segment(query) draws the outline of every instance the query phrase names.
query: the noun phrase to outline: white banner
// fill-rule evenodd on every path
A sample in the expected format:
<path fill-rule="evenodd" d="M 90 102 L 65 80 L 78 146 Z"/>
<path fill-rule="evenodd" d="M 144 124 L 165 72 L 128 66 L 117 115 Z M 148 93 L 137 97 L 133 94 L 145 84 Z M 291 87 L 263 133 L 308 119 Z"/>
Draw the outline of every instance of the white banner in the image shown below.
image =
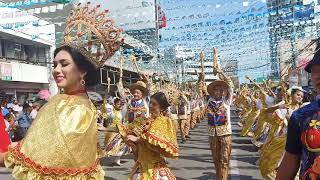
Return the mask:
<path fill-rule="evenodd" d="M 26 82 L 39 83 L 50 83 L 48 82 L 49 76 L 49 72 L 47 67 L 41 66 L 32 65 L 21 63 L 15 62 L 11 62 L 12 66 L 12 81 Z"/>

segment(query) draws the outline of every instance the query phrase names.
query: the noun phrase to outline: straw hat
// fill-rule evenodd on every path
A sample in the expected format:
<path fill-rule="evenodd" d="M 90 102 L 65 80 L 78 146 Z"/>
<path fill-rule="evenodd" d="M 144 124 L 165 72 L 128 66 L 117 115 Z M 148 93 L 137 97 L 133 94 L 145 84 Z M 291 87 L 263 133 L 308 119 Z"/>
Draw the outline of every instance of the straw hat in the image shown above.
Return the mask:
<path fill-rule="evenodd" d="M 298 86 L 293 86 L 288 90 L 287 91 L 288 95 L 291 95 L 293 89 L 294 90 L 298 90 L 305 93 L 306 92 L 302 87 Z"/>
<path fill-rule="evenodd" d="M 214 87 L 218 86 L 223 88 L 224 89 L 224 93 L 225 95 L 229 95 L 230 93 L 230 88 L 227 82 L 220 80 L 214 80 L 214 81 L 210 83 L 207 87 L 207 91 L 211 97 L 212 95 L 213 97 L 214 91 Z"/>
<path fill-rule="evenodd" d="M 148 90 L 146 85 L 147 84 L 142 81 L 137 81 L 137 82 L 129 86 L 130 92 L 133 93 L 133 90 L 138 89 L 141 91 L 142 91 L 143 94 L 146 95 L 148 94 Z"/>

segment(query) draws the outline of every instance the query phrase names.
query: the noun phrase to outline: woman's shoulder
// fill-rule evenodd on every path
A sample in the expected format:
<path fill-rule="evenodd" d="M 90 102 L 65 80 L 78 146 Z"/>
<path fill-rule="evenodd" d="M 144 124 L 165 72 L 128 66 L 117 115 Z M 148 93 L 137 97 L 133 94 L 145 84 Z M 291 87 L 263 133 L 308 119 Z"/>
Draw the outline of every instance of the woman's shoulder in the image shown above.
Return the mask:
<path fill-rule="evenodd" d="M 92 103 L 89 99 L 89 98 L 82 96 L 67 95 L 63 94 L 59 94 L 54 96 L 49 100 L 48 104 L 56 104 L 57 106 L 57 108 L 74 107 L 81 107 L 85 109 L 91 110 L 95 109 L 93 104 Z"/>

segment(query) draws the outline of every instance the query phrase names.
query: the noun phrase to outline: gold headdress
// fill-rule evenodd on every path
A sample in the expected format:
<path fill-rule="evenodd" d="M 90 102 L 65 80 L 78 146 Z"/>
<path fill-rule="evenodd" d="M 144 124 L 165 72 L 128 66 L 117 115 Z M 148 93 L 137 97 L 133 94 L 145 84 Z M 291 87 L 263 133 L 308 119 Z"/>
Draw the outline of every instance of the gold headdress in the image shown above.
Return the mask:
<path fill-rule="evenodd" d="M 100 4 L 95 7 L 89 7 L 90 1 L 85 5 L 78 4 L 71 12 L 68 18 L 66 28 L 64 32 L 64 45 L 72 47 L 80 51 L 83 55 L 87 57 L 93 65 L 97 68 L 102 66 L 119 48 L 123 41 L 121 34 L 122 30 L 115 27 L 112 19 L 107 16 L 108 11 L 106 10 L 103 12 L 99 12 Z"/>
<path fill-rule="evenodd" d="M 174 106 L 179 104 L 179 100 L 180 94 L 178 90 L 178 87 L 173 83 L 168 83 L 163 85 L 162 90 L 159 90 L 164 93 L 168 102 L 171 106 Z"/>

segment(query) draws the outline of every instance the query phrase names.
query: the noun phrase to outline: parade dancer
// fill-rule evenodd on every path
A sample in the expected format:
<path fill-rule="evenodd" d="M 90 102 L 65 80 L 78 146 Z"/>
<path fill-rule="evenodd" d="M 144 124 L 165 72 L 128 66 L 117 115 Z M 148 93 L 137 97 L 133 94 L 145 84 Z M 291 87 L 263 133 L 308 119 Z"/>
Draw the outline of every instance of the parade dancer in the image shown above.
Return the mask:
<path fill-rule="evenodd" d="M 246 88 L 245 88 L 241 94 L 241 97 L 240 97 L 242 104 L 241 102 L 243 109 L 242 107 L 242 112 L 239 118 L 240 119 L 239 123 L 238 123 L 241 128 L 244 124 L 245 124 L 248 117 L 252 110 L 252 106 L 251 105 L 252 101 L 250 97 L 250 90 Z"/>
<path fill-rule="evenodd" d="M 173 174 L 167 166 L 164 157 L 171 158 L 178 158 L 178 149 L 176 133 L 174 126 L 168 115 L 168 107 L 177 105 L 179 102 L 177 98 L 179 94 L 175 92 L 176 88 L 171 88 L 169 89 L 164 89 L 151 96 L 150 107 L 150 117 L 146 118 L 142 121 L 135 121 L 126 126 L 119 126 L 119 131 L 127 142 L 137 154 L 137 158 L 129 177 L 130 180 L 174 180 L 176 179 Z"/>
<path fill-rule="evenodd" d="M 266 143 L 261 155 L 260 162 L 260 170 L 262 175 L 265 179 L 269 179 L 271 180 L 275 179 L 278 167 L 282 159 L 285 149 L 287 130 L 288 123 L 293 111 L 301 107 L 303 103 L 303 89 L 300 87 L 292 87 L 289 91 L 291 103 L 286 105 L 286 109 L 277 109 L 273 114 L 272 118 L 274 122 L 272 124 L 273 128 L 276 129 L 275 134 L 268 134 L 272 138 L 267 145 Z"/>
<path fill-rule="evenodd" d="M 229 173 L 229 164 L 231 153 L 231 142 L 232 144 L 231 136 L 232 132 L 231 127 L 231 121 L 230 106 L 232 101 L 233 89 L 233 84 L 231 79 L 224 74 L 222 70 L 216 69 L 217 73 L 221 78 L 223 80 L 216 80 L 212 82 L 208 85 L 207 90 L 209 94 L 209 98 L 207 108 L 208 128 L 210 147 L 216 171 L 216 179 L 221 180 L 227 180 Z"/>
<path fill-rule="evenodd" d="M 47 104 L 41 108 L 23 140 L 9 150 L 4 159 L 6 167 L 11 168 L 13 177 L 17 179 L 29 180 L 34 179 L 58 180 L 67 179 L 95 179 L 100 180 L 104 179 L 104 172 L 99 162 L 98 134 L 96 118 L 96 109 L 93 103 L 89 100 L 86 89 L 99 83 L 100 78 L 99 69 L 119 48 L 122 43 L 121 30 L 115 27 L 112 20 L 108 16 L 107 11 L 99 12 L 99 6 L 90 8 L 90 2 L 85 5 L 79 4 L 72 10 L 67 22 L 65 32 L 63 46 L 56 49 L 54 53 L 54 64 L 53 75 L 58 86 L 61 90 L 61 93 L 51 98 Z"/>
<path fill-rule="evenodd" d="M 181 135 L 181 142 L 184 143 L 186 142 L 186 138 L 188 137 L 190 126 L 190 121 L 188 113 L 189 109 L 188 99 L 185 94 L 186 93 L 182 93 L 180 96 L 178 108 L 179 127 L 179 128 Z"/>
<path fill-rule="evenodd" d="M 119 166 L 121 165 L 121 156 L 125 155 L 129 153 L 130 153 L 130 148 L 126 145 L 121 136 L 119 133 L 112 132 L 108 132 L 106 133 L 105 146 L 105 152 L 107 156 L 112 156 L 114 159 L 114 163 Z M 115 127 L 120 124 L 123 124 L 124 120 L 123 115 L 122 117 L 121 100 L 118 98 L 116 98 L 113 103 L 113 108 L 112 113 L 111 113 L 109 118 L 113 120 L 112 121 L 111 127 Z"/>
<path fill-rule="evenodd" d="M 179 125 L 178 110 L 178 106 L 174 105 L 175 106 L 170 106 L 169 108 L 170 118 L 173 122 L 174 126 L 176 130 L 177 133 L 179 129 Z"/>
<path fill-rule="evenodd" d="M 252 96 L 251 110 L 250 114 L 248 116 L 244 126 L 240 134 L 242 136 L 247 136 L 252 137 L 253 135 L 252 128 L 254 124 L 258 118 L 260 114 L 261 104 L 260 98 L 260 94 L 259 92 L 255 92 L 253 98 Z"/>
<path fill-rule="evenodd" d="M 194 96 L 191 100 L 191 115 L 190 128 L 193 129 L 194 129 L 198 121 L 199 116 L 199 112 L 200 108 L 197 103 L 198 103 L 197 99 L 198 98 Z"/>
<path fill-rule="evenodd" d="M 281 164 L 278 170 L 276 180 L 290 180 L 294 179 L 300 167 L 300 179 L 305 180 L 314 180 L 319 179 L 320 175 L 320 147 L 319 143 L 320 125 L 320 115 L 319 117 L 320 102 L 319 98 L 320 92 L 320 56 L 319 45 L 317 45 L 317 50 L 312 60 L 308 64 L 305 68 L 306 71 L 311 74 L 311 80 L 315 90 L 318 95 L 316 99 L 309 104 L 297 110 L 293 113 L 289 122 L 288 127 L 287 140 L 285 148 L 286 151 Z"/>
<path fill-rule="evenodd" d="M 289 102 L 286 88 L 283 82 L 282 81 L 282 85 L 277 87 L 275 95 L 276 93 L 275 105 L 266 109 L 266 112 L 270 114 L 268 115 L 272 115 L 269 118 L 265 119 L 268 124 L 269 128 L 267 137 L 261 150 L 261 156 L 263 156 L 264 150 L 271 142 L 275 135 L 278 127 L 279 125 L 275 119 L 280 119 L 278 118 L 283 116 L 281 115 L 286 112 L 287 104 L 288 106 Z"/>
<path fill-rule="evenodd" d="M 199 121 L 202 121 L 203 120 L 205 115 L 206 107 L 204 100 L 204 98 L 203 97 L 199 97 L 200 105 L 200 117 Z"/>
<path fill-rule="evenodd" d="M 127 107 L 126 120 L 128 123 L 132 123 L 134 121 L 138 119 L 142 119 L 149 116 L 149 109 L 148 104 L 145 98 L 148 96 L 149 92 L 149 90 L 146 83 L 142 81 L 137 81 L 137 82 L 129 86 L 130 91 L 133 96 L 133 99 L 128 103 Z"/>

